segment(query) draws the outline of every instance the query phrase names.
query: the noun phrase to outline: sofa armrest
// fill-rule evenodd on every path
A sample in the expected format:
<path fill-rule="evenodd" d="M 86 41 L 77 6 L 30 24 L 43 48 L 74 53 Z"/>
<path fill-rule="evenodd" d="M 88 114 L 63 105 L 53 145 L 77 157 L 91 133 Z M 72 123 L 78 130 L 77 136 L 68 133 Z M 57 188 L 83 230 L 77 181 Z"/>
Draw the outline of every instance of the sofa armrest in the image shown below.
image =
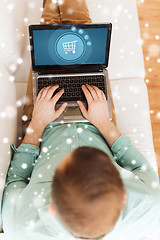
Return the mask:
<path fill-rule="evenodd" d="M 125 79 L 119 79 L 111 81 L 111 85 L 116 114 L 117 126 L 120 131 L 131 139 L 133 143 L 148 160 L 155 170 L 157 171 L 157 167 L 154 149 L 153 142 L 150 115 L 148 96 L 147 88 L 145 83 L 142 78 L 129 78 Z"/>
<path fill-rule="evenodd" d="M 10 162 L 10 144 L 11 142 L 16 143 L 17 135 L 17 118 L 16 97 L 16 93 L 15 84 L 9 80 L 10 76 L 4 65 L 0 62 L 0 203 L 1 205 L 2 196 L 5 183 L 6 176 Z M 0 213 L 0 230 L 1 228 L 1 211 Z"/>

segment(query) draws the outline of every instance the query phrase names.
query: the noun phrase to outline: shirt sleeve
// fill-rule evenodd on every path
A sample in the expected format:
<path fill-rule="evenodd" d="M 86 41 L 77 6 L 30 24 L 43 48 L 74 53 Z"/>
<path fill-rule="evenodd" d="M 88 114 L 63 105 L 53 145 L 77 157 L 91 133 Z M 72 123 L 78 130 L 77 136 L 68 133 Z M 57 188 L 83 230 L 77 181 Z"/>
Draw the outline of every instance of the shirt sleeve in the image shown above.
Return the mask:
<path fill-rule="evenodd" d="M 139 177 L 139 179 L 148 185 L 150 185 L 150 187 L 153 182 L 159 183 L 159 180 L 158 175 L 152 167 L 147 160 L 138 150 L 131 142 L 131 140 L 127 137 L 123 135 L 121 135 L 113 144 L 111 148 L 112 153 L 118 165 L 125 169 L 130 171 L 134 174 Z"/>
<path fill-rule="evenodd" d="M 22 184 L 24 187 L 28 184 L 35 164 L 35 160 L 36 160 L 39 154 L 39 147 L 29 144 L 21 144 L 17 149 L 14 144 L 11 144 L 11 152 L 12 154 L 11 161 L 8 172 L 6 182 L 6 188 L 9 184 L 17 182 L 21 182 L 21 186 Z"/>

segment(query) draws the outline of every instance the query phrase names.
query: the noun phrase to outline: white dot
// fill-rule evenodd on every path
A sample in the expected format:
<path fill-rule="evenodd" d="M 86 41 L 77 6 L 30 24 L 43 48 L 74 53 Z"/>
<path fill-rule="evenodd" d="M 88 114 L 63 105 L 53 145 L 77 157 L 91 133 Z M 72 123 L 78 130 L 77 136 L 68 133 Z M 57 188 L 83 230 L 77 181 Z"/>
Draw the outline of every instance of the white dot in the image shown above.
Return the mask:
<path fill-rule="evenodd" d="M 42 178 L 42 174 L 39 174 L 38 177 L 41 178 Z"/>
<path fill-rule="evenodd" d="M 150 110 L 150 114 L 153 114 L 154 112 L 154 110 Z"/>
<path fill-rule="evenodd" d="M 24 18 L 24 22 L 28 23 L 26 22 L 28 22 L 28 18 Z"/>
<path fill-rule="evenodd" d="M 83 34 L 84 30 L 83 32 L 83 29 L 80 29 L 79 32 L 81 34 Z"/>
<path fill-rule="evenodd" d="M 71 124 L 67 124 L 68 127 L 71 127 Z"/>
<path fill-rule="evenodd" d="M 33 133 L 35 131 L 30 127 L 28 127 L 26 132 L 29 134 Z"/>
<path fill-rule="evenodd" d="M 63 0 L 58 0 L 58 4 L 61 5 L 63 4 Z"/>
<path fill-rule="evenodd" d="M 141 169 L 143 170 L 141 171 L 146 171 L 147 168 L 146 165 L 142 165 Z"/>
<path fill-rule="evenodd" d="M 22 64 L 23 62 L 24 61 L 20 58 L 18 58 L 17 61 L 18 64 Z"/>
<path fill-rule="evenodd" d="M 90 137 L 89 140 L 92 141 L 93 139 L 94 138 Z"/>
<path fill-rule="evenodd" d="M 1 118 L 5 118 L 6 117 L 6 113 L 5 112 L 1 112 L 0 114 Z"/>
<path fill-rule="evenodd" d="M 146 79 L 146 83 L 149 83 L 149 79 Z"/>
<path fill-rule="evenodd" d="M 11 75 L 10 77 L 9 75 L 9 80 L 10 82 L 14 82 L 15 78 L 15 77 Z"/>
<path fill-rule="evenodd" d="M 22 101 L 21 100 L 17 100 L 16 104 L 18 108 L 19 107 L 22 105 Z"/>
<path fill-rule="evenodd" d="M 14 8 L 14 4 L 10 3 L 10 5 L 9 3 L 7 7 L 8 9 L 9 10 L 13 10 Z"/>
<path fill-rule="evenodd" d="M 141 38 L 138 40 L 139 45 L 142 45 L 144 42 Z"/>
<path fill-rule="evenodd" d="M 147 23 L 146 22 L 145 27 L 149 27 L 149 24 Z"/>
<path fill-rule="evenodd" d="M 29 2 L 28 5 L 29 8 L 34 9 L 35 5 L 34 2 Z"/>
<path fill-rule="evenodd" d="M 152 69 L 150 68 L 147 70 L 150 72 L 152 72 Z"/>
<path fill-rule="evenodd" d="M 71 29 L 72 31 L 76 31 L 76 27 L 73 26 Z"/>
<path fill-rule="evenodd" d="M 134 107 L 137 108 L 138 106 L 138 104 L 134 104 Z"/>
<path fill-rule="evenodd" d="M 28 168 L 27 167 L 27 164 L 25 163 L 24 163 L 20 166 L 24 169 Z"/>
<path fill-rule="evenodd" d="M 159 40 L 160 38 L 159 34 L 158 36 L 157 34 L 155 37 L 156 40 Z"/>
<path fill-rule="evenodd" d="M 42 150 L 44 153 L 48 152 L 48 148 L 47 147 L 43 147 Z"/>
<path fill-rule="evenodd" d="M 44 18 L 40 18 L 42 19 L 39 21 L 43 23 L 44 22 Z"/>
<path fill-rule="evenodd" d="M 158 183 L 154 181 L 153 183 L 152 181 L 152 186 L 153 188 L 157 188 L 158 187 Z"/>
<path fill-rule="evenodd" d="M 156 116 L 159 120 L 160 118 L 160 112 L 158 112 Z"/>
<path fill-rule="evenodd" d="M 43 7 L 42 8 L 41 6 L 40 11 L 43 12 Z"/>
<path fill-rule="evenodd" d="M 78 133 L 82 133 L 83 129 L 82 128 L 78 128 L 77 131 Z"/>
<path fill-rule="evenodd" d="M 6 46 L 5 43 L 1 43 L 1 48 L 4 48 Z"/>
<path fill-rule="evenodd" d="M 146 60 L 149 61 L 151 59 L 148 57 L 146 57 Z"/>
<path fill-rule="evenodd" d="M 43 141 L 42 138 L 39 138 L 39 142 L 42 142 Z"/>
<path fill-rule="evenodd" d="M 160 63 L 160 58 L 156 60 L 158 61 L 156 62 Z"/>
<path fill-rule="evenodd" d="M 72 139 L 71 138 L 67 138 L 67 141 L 66 139 L 67 144 L 71 144 L 72 143 Z"/>
<path fill-rule="evenodd" d="M 27 121 L 28 117 L 25 115 L 23 115 L 22 118 L 23 121 Z"/>
<path fill-rule="evenodd" d="M 73 9 L 72 8 L 68 8 L 67 11 L 68 14 L 72 14 L 73 13 Z"/>
<path fill-rule="evenodd" d="M 50 169 L 51 165 L 49 165 L 48 164 L 47 169 Z"/>
<path fill-rule="evenodd" d="M 9 139 L 6 137 L 4 138 L 3 139 L 3 143 L 8 143 Z"/>
<path fill-rule="evenodd" d="M 88 125 L 85 125 L 85 128 L 88 128 Z"/>
<path fill-rule="evenodd" d="M 133 127 L 132 132 L 137 132 L 137 130 L 138 129 L 134 128 Z"/>
<path fill-rule="evenodd" d="M 84 37 L 85 40 L 88 40 L 89 38 L 88 34 L 87 36 L 86 34 Z"/>
<path fill-rule="evenodd" d="M 16 65 L 15 64 L 11 64 L 9 68 L 11 72 L 15 72 L 16 70 Z"/>
<path fill-rule="evenodd" d="M 132 160 L 131 162 L 134 166 L 136 164 L 136 160 Z"/>
<path fill-rule="evenodd" d="M 151 57 L 155 57 L 159 56 L 160 52 L 160 48 L 159 44 L 150 44 L 148 48 L 150 58 Z"/>

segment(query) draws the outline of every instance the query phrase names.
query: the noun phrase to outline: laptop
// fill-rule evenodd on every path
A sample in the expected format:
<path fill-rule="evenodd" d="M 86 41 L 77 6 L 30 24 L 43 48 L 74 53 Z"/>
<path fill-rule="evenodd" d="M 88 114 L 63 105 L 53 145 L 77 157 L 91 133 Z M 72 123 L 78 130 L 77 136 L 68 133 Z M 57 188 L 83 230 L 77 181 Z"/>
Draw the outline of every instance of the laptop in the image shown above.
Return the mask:
<path fill-rule="evenodd" d="M 65 110 L 54 122 L 88 122 L 88 120 L 84 118 L 76 101 L 81 99 L 87 109 L 88 107 L 87 101 L 83 92 L 81 86 L 87 84 L 96 86 L 103 91 L 108 102 L 110 119 L 112 119 L 108 72 L 107 70 L 109 58 L 110 42 L 111 39 L 112 23 L 86 23 L 82 24 L 70 24 L 38 25 L 30 25 L 29 29 L 33 75 L 33 89 L 34 103 L 40 90 L 45 87 L 58 84 L 59 88 L 54 92 L 53 97 L 59 90 L 63 88 L 64 92 L 60 99 L 57 102 L 55 108 L 56 110 L 66 101 L 68 104 Z"/>

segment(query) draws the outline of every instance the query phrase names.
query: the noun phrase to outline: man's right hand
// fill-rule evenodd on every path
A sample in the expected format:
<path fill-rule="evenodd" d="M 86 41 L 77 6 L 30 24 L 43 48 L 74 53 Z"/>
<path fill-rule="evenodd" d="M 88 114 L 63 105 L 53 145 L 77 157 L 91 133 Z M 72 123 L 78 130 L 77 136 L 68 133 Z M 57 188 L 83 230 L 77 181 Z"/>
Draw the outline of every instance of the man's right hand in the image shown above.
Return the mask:
<path fill-rule="evenodd" d="M 84 93 L 88 103 L 88 110 L 86 109 L 84 105 L 81 101 L 77 101 L 77 102 L 84 117 L 91 123 L 96 127 L 99 129 L 100 128 L 107 125 L 110 121 L 109 117 L 108 104 L 105 95 L 102 90 L 95 86 L 86 84 L 87 85 L 82 85 L 82 89 Z"/>

